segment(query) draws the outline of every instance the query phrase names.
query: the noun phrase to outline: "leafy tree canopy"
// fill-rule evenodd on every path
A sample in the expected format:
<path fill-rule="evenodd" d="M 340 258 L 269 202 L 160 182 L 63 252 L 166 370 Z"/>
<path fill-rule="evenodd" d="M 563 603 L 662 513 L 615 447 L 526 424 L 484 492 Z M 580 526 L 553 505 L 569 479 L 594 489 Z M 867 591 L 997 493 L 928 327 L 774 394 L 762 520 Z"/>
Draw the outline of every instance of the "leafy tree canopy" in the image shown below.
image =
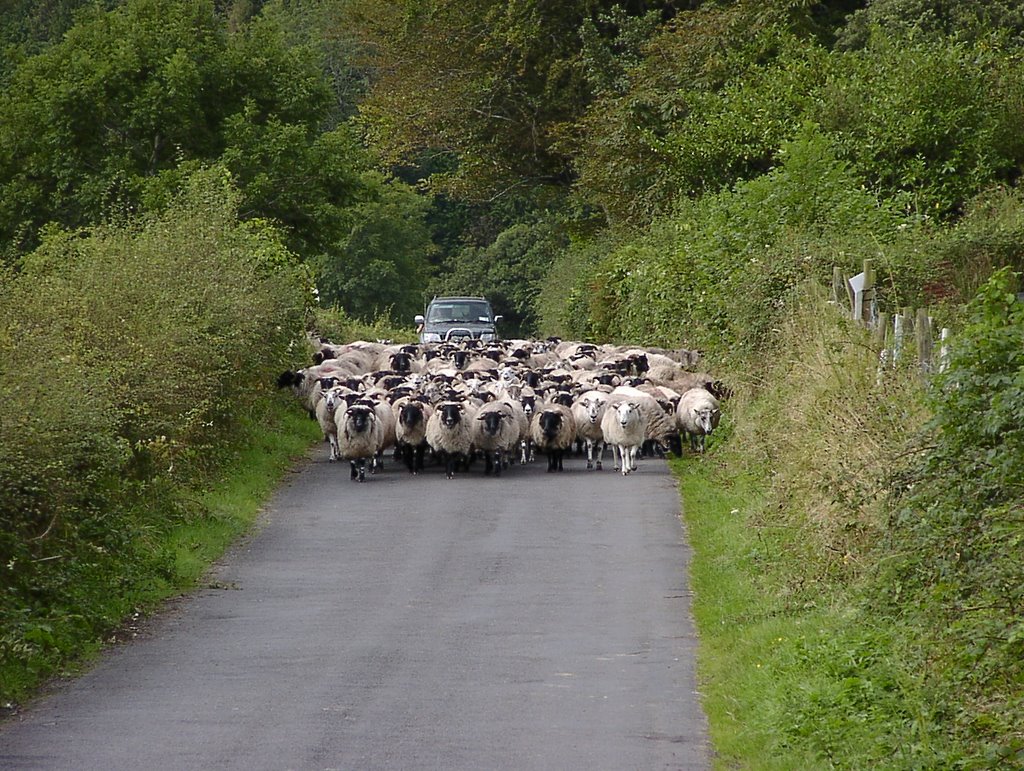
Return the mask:
<path fill-rule="evenodd" d="M 162 172 L 172 171 L 184 162 L 224 159 L 246 186 L 246 208 L 290 226 L 303 217 L 300 203 L 344 205 L 351 200 L 356 181 L 347 156 L 333 157 L 325 168 L 319 129 L 330 113 L 333 95 L 310 48 L 288 46 L 278 25 L 258 18 L 232 35 L 210 1 L 176 2 L 169 0 L 131 0 L 113 11 L 92 10 L 60 40 L 16 68 L 0 98 L 0 232 L 10 255 L 34 244 L 39 226 L 52 220 L 70 228 L 99 221 L 112 212 L 136 210 L 146 191 Z M 280 186 L 271 196 L 251 169 L 253 158 L 260 158 L 263 172 Z M 334 142 L 332 150 L 348 153 L 352 143 Z M 332 179 L 309 179 L 309 172 L 332 175 Z M 299 235 L 295 247 L 309 251 Z"/>
<path fill-rule="evenodd" d="M 581 30 L 596 23 L 604 35 L 616 34 L 606 14 L 615 7 L 619 16 L 646 16 L 651 10 L 671 14 L 672 3 L 634 2 L 622 5 L 599 0 L 484 2 L 468 4 L 451 0 L 409 0 L 384 4 L 369 0 L 351 0 L 347 21 L 359 31 L 373 76 L 371 90 L 361 108 L 362 123 L 371 142 L 389 163 L 405 162 L 423 152 L 455 158 L 454 170 L 431 177 L 435 187 L 472 200 L 487 200 L 521 188 L 565 187 L 572 175 L 567 155 L 558 145 L 560 132 L 580 114 L 594 86 L 588 75 Z"/>

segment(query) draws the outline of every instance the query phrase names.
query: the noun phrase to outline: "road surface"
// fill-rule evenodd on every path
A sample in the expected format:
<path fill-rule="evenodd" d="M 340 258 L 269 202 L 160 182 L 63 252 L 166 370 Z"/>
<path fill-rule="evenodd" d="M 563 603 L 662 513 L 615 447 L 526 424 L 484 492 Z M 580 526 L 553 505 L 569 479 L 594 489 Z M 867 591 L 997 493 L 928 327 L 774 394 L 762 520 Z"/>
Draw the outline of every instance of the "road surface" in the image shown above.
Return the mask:
<path fill-rule="evenodd" d="M 138 641 L 114 647 L 85 675 L 61 686 L 0 727 L 0 769 L 246 769 L 516 769 L 707 769 L 710 755 L 694 674 L 695 637 L 689 613 L 688 558 L 675 482 L 662 461 L 641 460 L 639 470 L 625 479 L 610 469 L 588 473 L 579 459 L 568 460 L 564 473 L 547 474 L 543 457 L 529 467 L 512 466 L 500 479 L 485 477 L 480 463 L 467 475 L 448 481 L 437 468 L 414 478 L 394 463 L 362 484 L 349 481 L 347 465 L 326 463 L 326 447 L 320 447 L 274 497 L 255 532 L 226 557 L 203 589 L 157 617 Z"/>

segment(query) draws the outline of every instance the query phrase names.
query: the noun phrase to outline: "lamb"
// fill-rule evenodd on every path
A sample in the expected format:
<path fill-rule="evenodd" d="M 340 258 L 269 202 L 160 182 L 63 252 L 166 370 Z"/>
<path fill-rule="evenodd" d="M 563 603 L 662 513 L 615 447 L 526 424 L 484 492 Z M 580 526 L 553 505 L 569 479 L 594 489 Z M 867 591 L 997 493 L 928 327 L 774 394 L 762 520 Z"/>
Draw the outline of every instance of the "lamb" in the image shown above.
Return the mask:
<path fill-rule="evenodd" d="M 587 470 L 593 469 L 595 464 L 594 451 L 597 450 L 596 469 L 601 471 L 605 444 L 604 438 L 601 426 L 602 418 L 606 409 L 609 398 L 608 394 L 600 391 L 593 390 L 585 393 L 574 403 L 572 410 L 577 429 L 577 440 L 582 441 L 586 447 L 587 455 Z"/>
<path fill-rule="evenodd" d="M 472 425 L 472 441 L 475 448 L 484 454 L 485 462 L 485 474 L 490 474 L 493 468 L 495 476 L 500 476 L 503 466 L 507 465 L 506 455 L 520 442 L 520 423 L 509 400 L 500 400 L 485 404 L 480 408 Z"/>
<path fill-rule="evenodd" d="M 703 388 L 693 388 L 683 393 L 676 408 L 676 422 L 680 431 L 689 436 L 692 451 L 701 453 L 705 452 L 705 440 L 719 424 L 721 412 L 719 402 L 710 392 Z"/>
<path fill-rule="evenodd" d="M 351 460 L 351 479 L 357 479 L 361 482 L 365 481 L 366 460 L 374 457 L 381 448 L 382 438 L 382 427 L 372 406 L 357 403 L 348 407 L 343 411 L 339 409 L 336 413 L 338 454 L 339 458 Z"/>
<path fill-rule="evenodd" d="M 426 439 L 432 450 L 444 458 L 447 478 L 452 480 L 458 463 L 467 466 L 472 447 L 472 437 L 471 426 L 475 410 L 464 402 L 449 400 L 439 403 L 427 422 Z"/>
<path fill-rule="evenodd" d="M 533 416 L 531 427 L 531 436 L 534 447 L 548 455 L 548 472 L 563 470 L 563 458 L 566 450 L 570 448 L 575 440 L 576 427 L 572 412 L 569 407 L 559 404 L 547 404 Z"/>
<path fill-rule="evenodd" d="M 646 436 L 647 422 L 639 403 L 631 398 L 610 404 L 606 409 L 601 423 L 604 440 L 613 446 L 616 462 L 616 468 L 621 468 L 623 477 L 636 469 L 636 456 Z"/>

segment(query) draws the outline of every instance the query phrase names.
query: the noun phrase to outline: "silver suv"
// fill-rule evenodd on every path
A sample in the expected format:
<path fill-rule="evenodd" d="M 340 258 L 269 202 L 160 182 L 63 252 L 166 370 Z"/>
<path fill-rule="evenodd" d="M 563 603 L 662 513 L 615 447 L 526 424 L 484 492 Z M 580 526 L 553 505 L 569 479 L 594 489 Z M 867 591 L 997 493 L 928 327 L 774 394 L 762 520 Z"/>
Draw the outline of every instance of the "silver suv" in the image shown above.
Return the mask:
<path fill-rule="evenodd" d="M 469 338 L 490 341 L 498 339 L 496 325 L 503 317 L 494 315 L 490 304 L 484 297 L 464 296 L 435 297 L 428 305 L 425 316 L 419 314 L 415 318 L 421 343 L 436 342 Z"/>

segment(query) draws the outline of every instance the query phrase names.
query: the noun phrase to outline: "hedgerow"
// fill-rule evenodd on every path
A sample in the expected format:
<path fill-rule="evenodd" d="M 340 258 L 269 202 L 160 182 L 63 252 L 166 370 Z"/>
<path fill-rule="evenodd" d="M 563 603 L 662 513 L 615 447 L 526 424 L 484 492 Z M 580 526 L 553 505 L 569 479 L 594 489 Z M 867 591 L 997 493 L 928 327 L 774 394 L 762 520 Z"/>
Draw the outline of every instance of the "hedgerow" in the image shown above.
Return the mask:
<path fill-rule="evenodd" d="M 0 666 L 3 698 L 18 694 L 87 639 L 98 637 L 131 609 L 135 596 L 173 572 L 173 555 L 160 547 L 160 536 L 176 523 L 205 515 L 190 492 L 219 461 L 240 421 L 260 406 L 275 373 L 292 361 L 290 348 L 303 332 L 308 280 L 268 227 L 258 222 L 241 223 L 236 215 L 237 198 L 224 172 L 216 169 L 196 174 L 180 197 L 163 213 L 82 232 L 50 231 L 38 250 L 0 276 L 0 492 Z"/>

